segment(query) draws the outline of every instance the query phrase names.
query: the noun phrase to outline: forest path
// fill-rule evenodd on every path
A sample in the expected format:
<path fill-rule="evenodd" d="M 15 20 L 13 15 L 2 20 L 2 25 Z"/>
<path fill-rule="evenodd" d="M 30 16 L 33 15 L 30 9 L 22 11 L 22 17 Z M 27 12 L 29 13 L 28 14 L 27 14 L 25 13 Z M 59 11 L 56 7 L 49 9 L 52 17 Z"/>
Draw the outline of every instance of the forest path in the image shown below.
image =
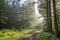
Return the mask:
<path fill-rule="evenodd" d="M 38 36 L 39 33 L 43 31 L 41 30 L 39 31 L 37 31 L 27 35 L 23 36 L 19 38 L 16 39 L 18 40 L 37 40 Z"/>

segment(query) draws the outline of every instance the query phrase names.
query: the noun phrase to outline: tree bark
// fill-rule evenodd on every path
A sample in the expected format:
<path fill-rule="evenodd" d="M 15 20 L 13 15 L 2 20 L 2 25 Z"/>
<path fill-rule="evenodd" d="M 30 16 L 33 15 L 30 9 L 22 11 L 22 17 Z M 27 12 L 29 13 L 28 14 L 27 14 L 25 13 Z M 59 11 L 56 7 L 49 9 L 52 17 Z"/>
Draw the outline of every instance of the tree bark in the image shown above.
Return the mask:
<path fill-rule="evenodd" d="M 52 33 L 53 33 L 52 28 L 52 22 L 51 11 L 51 0 L 47 0 L 47 15 L 48 27 L 48 31 Z"/>
<path fill-rule="evenodd" d="M 56 9 L 56 0 L 51 1 L 53 2 L 53 6 L 54 18 L 54 23 L 55 29 L 55 33 L 58 37 L 58 25 L 57 20 Z"/>
<path fill-rule="evenodd" d="M 48 0 L 47 1 L 47 28 L 49 33 L 49 17 L 48 12 L 49 14 L 48 9 Z"/>

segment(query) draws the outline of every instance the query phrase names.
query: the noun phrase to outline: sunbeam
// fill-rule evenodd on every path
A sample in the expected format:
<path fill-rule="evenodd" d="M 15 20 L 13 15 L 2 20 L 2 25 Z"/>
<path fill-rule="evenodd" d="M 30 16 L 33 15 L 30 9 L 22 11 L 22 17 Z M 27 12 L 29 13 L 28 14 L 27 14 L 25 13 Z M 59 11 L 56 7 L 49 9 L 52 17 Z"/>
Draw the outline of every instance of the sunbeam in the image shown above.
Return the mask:
<path fill-rule="evenodd" d="M 43 26 L 41 25 L 43 22 L 44 17 L 39 13 L 38 6 L 39 4 L 36 2 L 39 0 L 34 0 L 35 4 L 34 3 L 35 12 L 34 16 L 35 14 L 34 18 L 35 16 L 35 25 L 33 26 L 37 26 L 39 25 Z M 42 27 L 41 28 L 42 30 Z"/>

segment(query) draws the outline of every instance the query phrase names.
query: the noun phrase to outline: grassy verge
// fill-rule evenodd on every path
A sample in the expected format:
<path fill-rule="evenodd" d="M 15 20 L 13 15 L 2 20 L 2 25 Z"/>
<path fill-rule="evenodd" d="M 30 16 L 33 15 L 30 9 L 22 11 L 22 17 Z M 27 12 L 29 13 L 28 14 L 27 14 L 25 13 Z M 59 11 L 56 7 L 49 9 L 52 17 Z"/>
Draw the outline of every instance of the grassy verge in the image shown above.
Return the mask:
<path fill-rule="evenodd" d="M 56 36 L 50 33 L 43 32 L 39 34 L 38 39 L 39 40 L 59 40 Z"/>
<path fill-rule="evenodd" d="M 24 29 L 20 31 L 19 30 L 15 30 L 3 29 L 4 30 L 0 30 L 0 38 L 8 38 L 19 37 L 17 36 L 21 37 L 20 36 L 28 34 L 34 31 L 33 29 Z"/>

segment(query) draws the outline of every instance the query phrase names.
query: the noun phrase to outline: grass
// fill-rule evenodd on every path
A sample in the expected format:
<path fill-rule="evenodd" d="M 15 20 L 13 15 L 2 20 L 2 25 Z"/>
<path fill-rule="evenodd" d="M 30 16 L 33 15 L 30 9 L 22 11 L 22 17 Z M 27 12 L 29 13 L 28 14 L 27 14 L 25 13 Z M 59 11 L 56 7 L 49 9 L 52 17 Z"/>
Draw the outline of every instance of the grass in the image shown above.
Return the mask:
<path fill-rule="evenodd" d="M 39 34 L 38 39 L 39 40 L 58 40 L 58 38 L 54 35 L 50 33 L 43 32 Z"/>
<path fill-rule="evenodd" d="M 34 31 L 32 28 L 32 30 L 28 29 L 23 29 L 22 31 L 16 30 L 15 30 L 3 29 L 4 30 L 0 30 L 0 38 L 8 38 L 19 37 L 17 36 L 21 37 L 20 36 L 28 34 Z"/>

